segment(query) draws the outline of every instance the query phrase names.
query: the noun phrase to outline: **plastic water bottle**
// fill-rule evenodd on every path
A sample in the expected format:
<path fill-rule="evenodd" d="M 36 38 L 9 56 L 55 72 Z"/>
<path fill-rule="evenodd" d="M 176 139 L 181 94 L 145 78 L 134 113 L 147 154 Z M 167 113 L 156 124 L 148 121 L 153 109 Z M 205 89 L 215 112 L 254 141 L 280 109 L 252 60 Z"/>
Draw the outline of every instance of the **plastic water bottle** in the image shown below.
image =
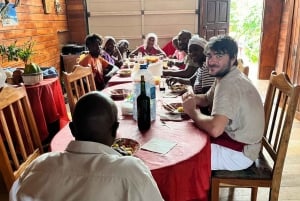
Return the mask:
<path fill-rule="evenodd" d="M 151 121 L 154 121 L 156 118 L 156 89 L 153 77 L 151 73 L 147 70 L 147 64 L 140 64 L 140 69 L 132 75 L 133 80 L 134 84 L 133 89 L 133 117 L 136 121 L 137 119 L 137 98 L 140 94 L 140 87 L 141 75 L 145 76 L 144 77 L 146 90 L 146 94 L 149 98 L 150 96 L 150 105 L 151 117 Z"/>

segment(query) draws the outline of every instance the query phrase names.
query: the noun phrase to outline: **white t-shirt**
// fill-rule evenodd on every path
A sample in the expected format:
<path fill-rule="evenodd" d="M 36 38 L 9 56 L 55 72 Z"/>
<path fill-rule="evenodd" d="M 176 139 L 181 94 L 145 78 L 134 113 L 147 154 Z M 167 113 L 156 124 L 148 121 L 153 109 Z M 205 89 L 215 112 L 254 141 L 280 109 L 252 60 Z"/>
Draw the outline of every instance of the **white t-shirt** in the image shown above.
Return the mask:
<path fill-rule="evenodd" d="M 261 98 L 257 90 L 250 80 L 234 66 L 232 67 L 230 72 L 221 79 L 216 81 L 206 95 L 208 99 L 212 104 L 212 111 L 211 115 L 225 115 L 229 120 L 229 124 L 226 126 L 225 131 L 231 138 L 239 142 L 249 144 L 244 147 L 244 154 L 254 161 L 258 156 L 260 150 L 262 135 L 263 137 L 265 119 L 264 118 L 264 110 Z"/>
<path fill-rule="evenodd" d="M 149 170 L 139 158 L 128 156 L 122 156 L 111 148 L 102 144 L 93 142 L 73 141 L 69 143 L 66 152 L 61 153 L 57 152 L 52 152 L 44 154 L 38 158 L 28 167 L 24 173 L 14 184 L 10 192 L 10 201 L 28 200 L 45 201 L 97 201 L 101 200 L 106 201 L 158 201 L 163 200 L 156 184 Z"/>

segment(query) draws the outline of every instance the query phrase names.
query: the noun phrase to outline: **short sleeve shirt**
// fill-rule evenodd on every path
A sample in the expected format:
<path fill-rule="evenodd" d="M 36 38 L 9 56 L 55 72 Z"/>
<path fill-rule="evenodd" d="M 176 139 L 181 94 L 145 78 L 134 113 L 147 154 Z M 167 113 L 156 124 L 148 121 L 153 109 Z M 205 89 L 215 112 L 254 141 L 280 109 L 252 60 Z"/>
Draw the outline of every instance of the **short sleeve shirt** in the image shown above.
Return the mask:
<path fill-rule="evenodd" d="M 94 58 L 89 54 L 88 54 L 80 60 L 79 64 L 82 66 L 90 66 L 92 67 L 95 79 L 95 82 L 101 85 L 102 84 L 104 83 L 103 72 L 103 70 L 109 66 L 109 62 L 105 60 L 105 59 L 100 56 L 96 58 Z"/>
<path fill-rule="evenodd" d="M 229 122 L 224 131 L 234 140 L 247 144 L 244 148 L 244 154 L 251 159 L 255 160 L 258 156 L 261 141 L 264 129 L 264 112 L 262 100 L 257 90 L 250 80 L 234 66 L 228 74 L 221 79 L 215 81 L 214 85 L 206 95 L 208 99 L 212 104 L 212 111 L 211 115 L 225 115 L 229 120 Z"/>

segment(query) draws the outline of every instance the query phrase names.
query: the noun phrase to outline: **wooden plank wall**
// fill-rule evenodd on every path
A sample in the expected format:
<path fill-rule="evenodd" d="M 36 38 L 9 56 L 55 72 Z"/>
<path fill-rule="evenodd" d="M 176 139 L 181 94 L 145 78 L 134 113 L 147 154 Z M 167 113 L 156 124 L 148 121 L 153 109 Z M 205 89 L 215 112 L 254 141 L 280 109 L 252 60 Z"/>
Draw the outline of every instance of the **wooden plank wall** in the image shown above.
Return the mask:
<path fill-rule="evenodd" d="M 31 39 L 35 42 L 34 51 L 37 53 L 32 57 L 32 61 L 42 66 L 53 66 L 60 70 L 60 57 L 61 45 L 67 43 L 69 40 L 66 11 L 66 5 L 64 0 L 60 0 L 61 12 L 57 14 L 54 5 L 54 0 L 50 1 L 49 13 L 45 15 L 43 5 L 43 0 L 22 0 L 16 9 L 18 20 L 18 25 L 14 26 L 9 26 L 3 27 L 1 22 L 0 29 L 0 44 L 10 44 L 16 41 L 18 46 Z M 0 66 L 5 67 L 15 67 L 24 66 L 23 62 L 12 62 L 2 61 Z"/>
<path fill-rule="evenodd" d="M 70 42 L 78 44 L 83 44 L 85 43 L 84 39 L 88 32 L 87 24 L 86 19 L 86 7 L 85 0 L 66 0 L 67 10 L 67 15 L 69 30 L 70 38 Z"/>

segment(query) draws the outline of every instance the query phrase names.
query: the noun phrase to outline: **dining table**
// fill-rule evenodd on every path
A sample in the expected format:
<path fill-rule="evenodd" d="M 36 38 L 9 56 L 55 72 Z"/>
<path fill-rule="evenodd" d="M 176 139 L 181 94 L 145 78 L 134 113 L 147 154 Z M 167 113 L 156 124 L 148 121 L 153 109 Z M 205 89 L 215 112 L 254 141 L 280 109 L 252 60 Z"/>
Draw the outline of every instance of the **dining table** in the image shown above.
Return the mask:
<path fill-rule="evenodd" d="M 210 185 L 211 168 L 210 159 L 210 139 L 204 131 L 197 128 L 193 121 L 186 117 L 174 120 L 170 119 L 166 119 L 162 113 L 166 112 L 162 106 L 162 101 L 181 101 L 180 97 L 164 99 L 162 93 L 157 88 L 157 112 L 156 119 L 152 121 L 150 129 L 148 131 L 141 133 L 138 128 L 137 124 L 132 115 L 122 114 L 122 106 L 125 100 L 115 100 L 119 113 L 119 120 L 120 124 L 117 133 L 117 138 L 128 138 L 136 140 L 140 144 L 141 148 L 131 157 L 139 157 L 149 168 L 154 178 L 163 197 L 167 201 L 208 200 Z M 67 125 L 55 135 L 50 144 L 51 151 L 56 151 L 63 152 L 70 141 L 74 140 L 68 125 Z M 164 153 L 160 153 L 147 148 L 146 145 L 154 141 L 158 144 L 153 146 L 165 146 L 165 143 L 174 145 L 168 150 Z M 123 88 L 130 90 L 133 86 L 132 82 L 123 84 L 117 85 L 104 89 L 103 92 L 110 96 L 112 90 Z M 99 130 L 100 128 L 105 125 L 99 125 Z"/>
<path fill-rule="evenodd" d="M 109 87 L 120 84 L 131 83 L 132 81 L 132 77 L 130 76 L 123 77 L 125 76 L 120 76 L 120 74 L 118 73 L 114 75 L 113 75 L 107 83 L 108 88 Z"/>
<path fill-rule="evenodd" d="M 34 85 L 25 85 L 28 96 L 33 113 L 36 120 L 38 129 L 40 136 L 41 142 L 47 141 L 48 138 L 54 135 L 69 122 L 69 118 L 67 112 L 66 106 L 60 81 L 59 77 L 50 78 L 44 79 L 39 83 Z"/>

